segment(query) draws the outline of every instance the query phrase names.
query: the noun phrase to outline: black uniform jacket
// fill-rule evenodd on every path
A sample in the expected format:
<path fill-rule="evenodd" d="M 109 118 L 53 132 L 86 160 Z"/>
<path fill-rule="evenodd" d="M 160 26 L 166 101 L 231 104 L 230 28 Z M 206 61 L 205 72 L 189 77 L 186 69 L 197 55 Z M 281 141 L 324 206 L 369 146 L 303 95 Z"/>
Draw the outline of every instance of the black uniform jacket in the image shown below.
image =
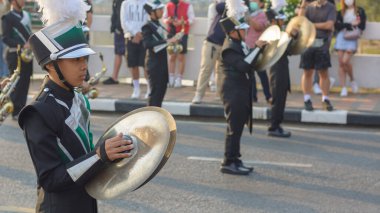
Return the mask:
<path fill-rule="evenodd" d="M 147 63 L 147 69 L 150 70 L 154 69 L 155 70 L 160 70 L 155 72 L 163 71 L 167 71 L 168 67 L 167 66 L 167 55 L 166 48 L 164 48 L 157 52 L 154 51 L 154 48 L 164 44 L 166 43 L 166 41 L 163 34 L 164 34 L 164 29 L 157 20 L 151 20 L 153 21 L 149 21 L 142 27 L 143 43 L 144 46 L 149 52 Z"/>
<path fill-rule="evenodd" d="M 31 35 L 31 25 L 30 27 L 31 20 L 29 14 L 25 10 L 20 13 L 17 12 L 13 10 L 11 11 L 10 11 L 2 17 L 2 22 L 3 40 L 5 44 L 9 47 L 14 48 L 19 44 L 23 46 L 27 41 L 28 40 L 30 35 Z"/>
<path fill-rule="evenodd" d="M 83 95 L 76 92 L 66 90 L 49 80 L 45 85 L 42 91 L 33 103 L 25 107 L 21 112 L 19 118 L 19 125 L 23 129 L 28 147 L 35 169 L 37 175 L 38 193 L 36 212 L 67 213 L 77 213 L 97 212 L 97 204 L 95 199 L 89 196 L 85 190 L 84 185 L 100 170 L 104 167 L 104 164 L 96 154 L 94 148 L 92 141 L 92 134 L 89 129 L 90 124 L 89 120 L 90 113 L 88 100 Z"/>
<path fill-rule="evenodd" d="M 251 51 L 243 47 L 240 40 L 229 39 L 224 42 L 222 53 L 222 57 L 223 69 L 225 73 L 224 86 L 223 85 L 222 97 L 228 97 L 232 95 L 229 95 L 237 93 L 233 91 L 228 91 L 227 88 L 236 90 L 240 90 L 238 92 L 241 98 L 235 99 L 237 98 L 232 99 L 240 102 L 241 108 L 243 110 L 248 110 L 248 114 L 247 123 L 250 132 L 252 132 L 252 96 L 251 92 L 252 88 L 252 84 L 251 79 L 253 67 L 252 65 L 256 59 L 251 63 L 247 63 L 244 59 Z M 230 103 L 223 103 L 226 104 L 232 104 Z M 226 100 L 223 101 L 226 102 Z"/>

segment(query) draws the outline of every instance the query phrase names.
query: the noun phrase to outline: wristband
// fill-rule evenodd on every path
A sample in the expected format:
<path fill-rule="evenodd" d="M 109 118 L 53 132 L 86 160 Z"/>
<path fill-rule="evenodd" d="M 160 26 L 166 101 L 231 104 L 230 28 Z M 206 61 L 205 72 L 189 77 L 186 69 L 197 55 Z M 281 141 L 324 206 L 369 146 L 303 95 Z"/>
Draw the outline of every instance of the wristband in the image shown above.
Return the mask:
<path fill-rule="evenodd" d="M 100 147 L 100 159 L 104 162 L 111 162 L 111 160 L 109 159 L 105 149 L 105 145 L 106 143 L 105 141 L 100 145 L 99 149 Z"/>

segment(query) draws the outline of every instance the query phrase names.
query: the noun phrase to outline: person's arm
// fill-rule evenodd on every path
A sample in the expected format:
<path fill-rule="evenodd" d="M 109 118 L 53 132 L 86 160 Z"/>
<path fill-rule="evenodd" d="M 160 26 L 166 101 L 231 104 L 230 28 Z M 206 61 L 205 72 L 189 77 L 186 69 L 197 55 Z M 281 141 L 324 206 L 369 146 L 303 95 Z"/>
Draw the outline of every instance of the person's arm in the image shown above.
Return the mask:
<path fill-rule="evenodd" d="M 80 184 L 85 184 L 89 179 L 90 175 L 102 168 L 103 164 L 99 157 L 94 151 L 87 154 L 85 159 L 75 160 L 76 165 L 90 164 L 84 172 L 82 176 L 77 179 L 73 179 L 70 175 L 67 165 L 63 164 L 63 163 L 58 152 L 59 148 L 58 146 L 59 140 L 57 136 L 45 123 L 40 115 L 34 111 L 29 111 L 28 116 L 24 121 L 24 125 L 23 128 L 28 147 L 37 175 L 38 182 L 47 192 L 56 192 L 63 191 L 77 183 Z"/>
<path fill-rule="evenodd" d="M 360 22 L 358 26 L 360 30 L 364 31 L 366 27 L 367 17 L 364 9 L 360 7 L 358 9 L 360 20 Z"/>
<path fill-rule="evenodd" d="M 154 37 L 154 33 L 152 31 L 151 27 L 147 24 L 148 25 L 144 25 L 142 29 L 143 43 L 144 47 L 148 49 L 154 48 L 156 46 L 166 43 L 166 40 L 163 39 L 159 40 Z"/>
<path fill-rule="evenodd" d="M 91 28 L 93 21 L 93 11 L 92 4 L 92 0 L 87 0 L 87 2 L 90 7 L 91 8 L 87 11 L 86 16 L 87 25 L 90 29 Z"/>
<path fill-rule="evenodd" d="M 305 0 L 302 0 L 301 3 L 298 8 L 298 16 L 305 16 L 306 14 L 306 9 L 309 3 Z"/>
<path fill-rule="evenodd" d="M 24 113 L 23 118 L 22 126 L 32 160 L 36 171 L 38 182 L 47 192 L 58 192 L 66 190 L 74 185 L 85 185 L 89 180 L 95 176 L 97 172 L 104 168 L 105 162 L 99 153 L 99 148 L 88 153 L 76 159 L 69 159 L 73 157 L 69 154 L 64 155 L 71 161 L 65 165 L 61 158 L 60 149 L 60 141 L 57 135 L 47 124 L 36 110 L 28 108 Z M 131 154 L 123 153 L 121 149 L 125 151 L 134 147 L 128 146 L 129 143 L 120 142 L 116 144 L 115 138 L 108 139 L 103 143 L 107 147 L 105 148 L 108 158 L 111 160 L 128 157 Z M 110 144 L 122 145 L 127 145 L 119 148 L 110 148 Z M 114 149 L 113 153 L 109 150 Z"/>
<path fill-rule="evenodd" d="M 217 15 L 216 7 L 216 3 L 214 2 L 210 4 L 208 8 L 207 17 L 207 29 L 209 29 L 214 20 L 216 15 Z"/>
<path fill-rule="evenodd" d="M 129 1 L 124 1 L 121 6 L 120 17 L 121 25 L 124 33 L 124 37 L 127 38 L 133 36 L 129 30 L 128 18 L 128 14 L 127 9 L 128 4 L 127 2 Z"/>
<path fill-rule="evenodd" d="M 232 49 L 227 49 L 222 52 L 223 63 L 232 67 L 239 72 L 244 73 L 250 72 L 252 69 L 252 68 L 251 64 L 246 62 L 245 60 L 245 56 L 238 53 Z"/>
<path fill-rule="evenodd" d="M 4 15 L 2 18 L 2 26 L 3 38 L 3 42 L 9 47 L 13 48 L 17 47 L 18 43 L 17 40 L 13 39 L 11 35 L 12 31 L 12 27 L 9 22 L 8 19 L 7 21 Z"/>
<path fill-rule="evenodd" d="M 318 23 L 314 23 L 315 26 L 317 30 L 324 30 L 333 31 L 334 29 L 335 21 L 336 23 L 337 13 L 335 7 L 332 7 L 329 12 L 328 14 L 327 21 Z"/>
<path fill-rule="evenodd" d="M 187 13 L 188 19 L 187 21 L 190 26 L 195 20 L 195 15 L 194 10 L 192 5 L 190 3 Z"/>

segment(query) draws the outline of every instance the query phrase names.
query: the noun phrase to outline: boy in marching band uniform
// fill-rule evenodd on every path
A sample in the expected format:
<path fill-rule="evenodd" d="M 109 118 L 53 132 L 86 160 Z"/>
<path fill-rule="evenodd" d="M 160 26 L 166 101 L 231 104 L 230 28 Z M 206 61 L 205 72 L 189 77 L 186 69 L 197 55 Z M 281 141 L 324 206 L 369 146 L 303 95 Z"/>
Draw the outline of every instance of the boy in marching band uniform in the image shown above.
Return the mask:
<path fill-rule="evenodd" d="M 166 43 L 173 43 L 177 41 L 177 37 L 173 37 L 167 40 L 165 39 L 164 32 L 165 28 L 160 24 L 159 19 L 161 19 L 163 15 L 163 10 L 165 6 L 158 0 L 152 2 L 147 2 L 144 6 L 144 8 L 149 15 L 150 19 L 142 28 L 143 39 L 143 43 L 146 49 L 148 49 L 147 70 L 149 78 L 149 83 L 151 87 L 151 92 L 148 99 L 148 106 L 154 106 L 161 107 L 166 92 L 168 81 L 168 67 L 167 58 Z"/>
<path fill-rule="evenodd" d="M 130 153 L 124 153 L 133 148 L 131 141 L 123 139 L 121 132 L 116 136 L 106 140 L 95 147 L 92 141 L 92 134 L 90 130 L 90 108 L 88 100 L 80 93 L 76 92 L 73 88 L 81 86 L 86 76 L 87 64 L 85 57 L 95 53 L 87 44 L 80 22 L 84 20 L 88 6 L 81 0 L 38 0 L 48 25 L 31 36 L 29 40 L 30 46 L 39 65 L 48 72 L 41 91 L 35 100 L 20 112 L 19 124 L 23 131 L 37 176 L 37 192 L 38 196 L 35 212 L 74 213 L 97 212 L 97 201 L 86 192 L 85 185 L 96 173 L 103 169 L 106 163 L 117 159 L 130 157 Z M 56 7 L 61 4 L 65 7 Z"/>
<path fill-rule="evenodd" d="M 244 43 L 246 31 L 249 27 L 245 22 L 243 17 L 247 9 L 241 0 L 227 0 L 226 3 L 228 17 L 221 20 L 220 22 L 229 39 L 224 44 L 222 55 L 223 70 L 225 75 L 223 81 L 221 95 L 223 102 L 227 125 L 225 140 L 225 148 L 224 159 L 222 163 L 220 171 L 223 173 L 238 175 L 247 175 L 253 171 L 253 167 L 246 167 L 240 159 L 241 155 L 240 150 L 240 140 L 245 123 L 248 125 L 250 132 L 252 132 L 252 73 L 253 67 L 259 55 L 261 49 L 267 43 L 263 41 L 256 41 L 256 49 L 250 50 Z"/>

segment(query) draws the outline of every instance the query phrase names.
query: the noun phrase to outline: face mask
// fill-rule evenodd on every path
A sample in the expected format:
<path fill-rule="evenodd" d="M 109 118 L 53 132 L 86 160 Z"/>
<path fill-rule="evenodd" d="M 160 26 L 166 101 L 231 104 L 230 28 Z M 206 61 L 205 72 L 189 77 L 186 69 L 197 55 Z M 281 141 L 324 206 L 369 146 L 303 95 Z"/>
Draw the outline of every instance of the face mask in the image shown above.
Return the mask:
<path fill-rule="evenodd" d="M 352 6 L 354 4 L 354 0 L 346 0 L 344 1 L 347 6 Z"/>
<path fill-rule="evenodd" d="M 249 7 L 250 11 L 253 12 L 257 11 L 259 8 L 258 4 L 255 2 L 250 2 Z"/>

